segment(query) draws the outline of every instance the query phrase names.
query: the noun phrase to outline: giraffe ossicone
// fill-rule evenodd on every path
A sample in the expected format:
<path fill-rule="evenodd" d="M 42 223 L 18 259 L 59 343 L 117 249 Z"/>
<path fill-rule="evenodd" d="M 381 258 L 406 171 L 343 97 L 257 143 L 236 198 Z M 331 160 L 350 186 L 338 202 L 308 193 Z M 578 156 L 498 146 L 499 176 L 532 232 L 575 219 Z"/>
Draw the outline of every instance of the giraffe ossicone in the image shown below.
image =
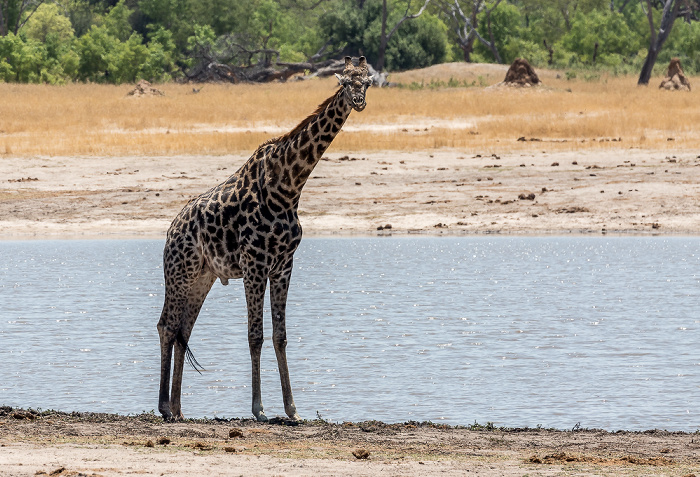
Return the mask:
<path fill-rule="evenodd" d="M 174 219 L 168 231 L 163 256 L 165 287 L 165 301 L 157 327 L 160 339 L 161 368 L 158 410 L 166 420 L 182 419 L 181 402 L 182 377 L 185 357 L 197 368 L 188 343 L 195 322 L 206 297 L 217 277 L 224 286 L 231 279 L 243 278 L 248 317 L 248 339 L 252 365 L 252 412 L 259 421 L 267 421 L 261 399 L 260 358 L 263 341 L 263 308 L 265 291 L 269 282 L 273 331 L 272 338 L 279 370 L 285 412 L 291 419 L 300 420 L 293 398 L 286 355 L 286 301 L 293 265 L 293 255 L 301 241 L 302 231 L 297 212 L 301 192 L 310 174 L 343 125 L 352 110 L 362 111 L 366 104 L 365 92 L 372 82 L 365 58 L 361 56 L 356 67 L 350 57 L 346 57 L 342 75 L 337 75 L 341 87 L 289 133 L 264 142 L 239 170 L 222 183 L 190 201 Z"/>

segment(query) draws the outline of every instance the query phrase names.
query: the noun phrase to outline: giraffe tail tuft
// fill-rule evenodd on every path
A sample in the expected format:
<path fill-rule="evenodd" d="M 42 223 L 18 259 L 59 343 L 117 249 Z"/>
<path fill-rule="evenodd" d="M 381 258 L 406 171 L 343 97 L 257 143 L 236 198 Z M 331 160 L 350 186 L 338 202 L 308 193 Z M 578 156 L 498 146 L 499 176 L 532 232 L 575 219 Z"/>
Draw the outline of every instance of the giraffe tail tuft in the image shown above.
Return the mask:
<path fill-rule="evenodd" d="M 185 356 L 187 361 L 190 365 L 196 371 L 201 375 L 201 371 L 205 369 L 196 359 L 187 342 L 187 341 L 180 330 L 176 337 L 177 342 L 185 348 Z"/>

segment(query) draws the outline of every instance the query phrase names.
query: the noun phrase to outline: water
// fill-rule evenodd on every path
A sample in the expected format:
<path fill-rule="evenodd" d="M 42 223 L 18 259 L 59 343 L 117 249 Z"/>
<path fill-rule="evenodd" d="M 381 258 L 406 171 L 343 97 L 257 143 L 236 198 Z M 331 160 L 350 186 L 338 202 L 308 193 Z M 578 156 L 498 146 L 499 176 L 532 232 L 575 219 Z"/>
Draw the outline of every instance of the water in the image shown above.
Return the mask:
<path fill-rule="evenodd" d="M 691 431 L 700 430 L 700 286 L 700 238 L 518 238 L 422 238 L 304 239 L 297 254 L 288 305 L 288 358 L 297 407 L 303 418 L 321 417 L 333 421 L 376 419 L 391 422 L 432 420 L 452 424 L 487 423 L 509 426 L 581 427 L 636 430 L 655 428 Z M 156 329 L 163 297 L 161 241 L 119 240 L 0 242 L 0 404 L 37 408 L 133 414 L 157 408 L 160 345 Z M 183 383 L 183 411 L 187 417 L 244 417 L 250 415 L 250 365 L 246 331 L 246 312 L 241 280 L 223 288 L 217 281 L 205 304 L 189 344 L 206 370 L 201 376 L 187 368 Z M 262 361 L 263 400 L 268 416 L 284 415 L 271 335 L 271 326 L 266 309 L 266 339 Z"/>

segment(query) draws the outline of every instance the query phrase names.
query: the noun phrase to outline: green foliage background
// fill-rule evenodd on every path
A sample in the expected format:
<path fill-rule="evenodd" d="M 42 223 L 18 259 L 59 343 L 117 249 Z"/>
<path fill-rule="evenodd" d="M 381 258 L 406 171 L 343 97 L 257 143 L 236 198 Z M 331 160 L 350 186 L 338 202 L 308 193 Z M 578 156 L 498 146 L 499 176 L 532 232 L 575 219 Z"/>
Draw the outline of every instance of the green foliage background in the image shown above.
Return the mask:
<path fill-rule="evenodd" d="M 206 56 L 237 66 L 247 66 L 275 61 L 298 62 L 307 61 L 325 45 L 323 58 L 365 55 L 372 64 L 378 59 L 382 20 L 382 0 L 184 0 L 67 0 L 60 3 L 42 3 L 19 30 L 0 36 L 0 81 L 57 84 L 78 81 L 119 84 L 138 80 L 165 81 L 180 77 Z M 639 2 L 629 2 L 620 13 L 610 0 L 504 0 L 492 11 L 490 31 L 483 12 L 477 17 L 479 34 L 486 39 L 492 36 L 504 62 L 509 63 L 516 57 L 526 57 L 535 67 L 606 70 L 614 74 L 637 73 L 641 68 L 649 41 L 649 27 Z M 443 62 L 464 60 L 457 37 L 436 0 L 418 19 L 404 22 L 388 42 L 385 69 L 395 71 L 423 67 Z M 672 57 L 680 57 L 687 73 L 700 72 L 700 23 L 678 20 L 657 62 L 660 71 Z M 388 0 L 387 30 L 391 30 L 406 10 L 408 0 Z M 494 62 L 493 53 L 477 40 L 470 60 L 477 62 Z M 9 0 L 5 18 L 16 12 L 19 4 L 29 0 Z M 257 50 L 277 50 L 279 57 L 264 53 Z M 474 2 L 459 0 L 467 8 Z M 544 42 L 552 48 L 552 59 Z"/>

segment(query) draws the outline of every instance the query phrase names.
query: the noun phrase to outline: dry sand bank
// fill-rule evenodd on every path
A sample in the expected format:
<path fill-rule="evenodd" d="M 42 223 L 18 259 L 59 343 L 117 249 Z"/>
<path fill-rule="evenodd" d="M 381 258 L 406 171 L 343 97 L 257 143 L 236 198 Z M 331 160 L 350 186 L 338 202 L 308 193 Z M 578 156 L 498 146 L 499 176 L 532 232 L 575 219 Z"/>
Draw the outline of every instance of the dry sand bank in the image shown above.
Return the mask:
<path fill-rule="evenodd" d="M 581 233 L 623 233 L 700 234 L 700 156 L 693 152 L 628 149 L 612 145 L 611 149 L 548 153 L 544 142 L 540 151 L 496 154 L 450 150 L 411 152 L 329 153 L 316 168 L 305 189 L 300 205 L 300 217 L 306 234 L 376 234 L 379 226 L 391 225 L 390 233 L 460 234 L 465 233 L 556 234 Z M 192 197 L 223 181 L 248 158 L 241 155 L 219 156 L 111 157 L 67 157 L 1 158 L 0 169 L 0 238 L 78 236 L 162 236 L 181 207 Z"/>
<path fill-rule="evenodd" d="M 378 422 L 332 424 L 320 421 L 308 421 L 296 426 L 260 424 L 248 419 L 227 421 L 201 420 L 167 424 L 151 414 L 129 417 L 103 414 L 46 412 L 41 414 L 0 407 L 0 473 L 5 477 L 45 475 L 76 476 L 167 475 L 207 476 L 230 475 L 291 476 L 314 475 L 476 475 L 489 476 L 558 475 L 590 476 L 595 475 L 653 475 L 688 476 L 700 472 L 700 443 L 697 434 L 673 433 L 662 431 L 612 433 L 593 430 L 571 432 L 536 429 L 478 429 L 456 428 L 425 423 L 386 424 Z M 362 449 L 368 453 L 368 459 L 356 458 L 353 453 L 363 456 Z"/>

